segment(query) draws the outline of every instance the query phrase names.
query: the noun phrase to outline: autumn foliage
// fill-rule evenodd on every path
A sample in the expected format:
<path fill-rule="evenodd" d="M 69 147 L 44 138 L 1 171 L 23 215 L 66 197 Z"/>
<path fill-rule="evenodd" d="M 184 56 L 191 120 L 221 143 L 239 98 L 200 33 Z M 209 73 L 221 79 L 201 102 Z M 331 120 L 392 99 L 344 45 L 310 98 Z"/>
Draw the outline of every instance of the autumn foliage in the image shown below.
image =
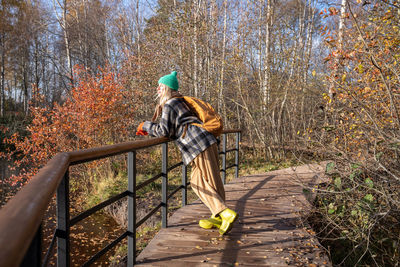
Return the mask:
<path fill-rule="evenodd" d="M 400 222 L 400 199 L 398 194 L 400 187 L 400 166 L 399 162 L 400 142 L 400 123 L 399 119 L 400 97 L 399 67 L 400 51 L 400 33 L 399 29 L 400 15 L 399 1 L 372 1 L 368 4 L 358 1 L 347 5 L 345 36 L 344 43 L 340 47 L 335 35 L 325 29 L 327 43 L 331 46 L 331 52 L 326 59 L 332 71 L 328 75 L 328 80 L 333 81 L 336 94 L 332 97 L 324 93 L 326 103 L 326 120 L 318 140 L 335 161 L 327 167 L 333 182 L 320 194 L 319 207 L 323 228 L 329 240 L 328 245 L 333 247 L 331 252 L 339 265 L 354 266 L 361 263 L 376 266 L 386 265 L 395 266 L 399 264 L 400 256 L 398 246 L 400 233 L 398 226 Z M 335 248 L 331 241 L 335 239 L 340 240 L 341 248 Z M 330 11 L 330 16 L 339 16 L 337 12 Z"/>
<path fill-rule="evenodd" d="M 99 69 L 98 74 L 94 76 L 80 66 L 76 66 L 74 70 L 75 85 L 66 96 L 63 104 L 55 104 L 54 108 L 44 107 L 31 107 L 32 124 L 27 128 L 29 135 L 23 138 L 17 133 L 4 140 L 5 143 L 14 145 L 15 149 L 2 154 L 3 157 L 15 159 L 15 167 L 21 168 L 21 175 L 11 177 L 13 182 L 27 182 L 52 156 L 61 151 L 70 151 L 111 144 L 127 140 L 131 132 L 134 117 L 133 96 L 132 91 L 126 89 L 120 77 L 109 68 Z"/>
<path fill-rule="evenodd" d="M 340 58 L 339 69 L 341 70 L 334 79 L 337 94 L 334 100 L 333 107 L 335 111 L 340 110 L 335 118 L 335 140 L 343 153 L 352 152 L 359 158 L 363 160 L 380 153 L 387 147 L 392 147 L 398 145 L 398 131 L 400 127 L 399 114 L 400 103 L 399 92 L 399 81 L 397 75 L 399 69 L 398 64 L 400 52 L 397 48 L 400 41 L 399 37 L 398 16 L 394 15 L 398 11 L 383 4 L 377 4 L 371 10 L 371 15 L 365 20 L 357 18 L 361 15 L 354 14 L 352 8 L 349 16 L 353 18 L 353 24 L 345 35 L 356 36 L 356 39 L 349 39 L 342 50 L 333 50 L 327 60 L 332 60 L 337 54 Z M 342 138 L 352 140 L 349 142 L 342 142 Z"/>

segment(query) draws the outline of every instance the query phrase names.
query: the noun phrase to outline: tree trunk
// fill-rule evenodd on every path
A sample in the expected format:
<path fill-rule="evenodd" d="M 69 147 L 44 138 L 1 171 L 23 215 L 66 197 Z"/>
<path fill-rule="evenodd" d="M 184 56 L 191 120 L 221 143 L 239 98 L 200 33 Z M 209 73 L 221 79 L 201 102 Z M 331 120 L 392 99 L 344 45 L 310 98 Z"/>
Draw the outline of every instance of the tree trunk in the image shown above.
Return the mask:
<path fill-rule="evenodd" d="M 4 88 L 5 78 L 5 47 L 4 43 L 5 43 L 3 39 L 4 39 L 3 34 L 0 34 L 0 39 L 1 59 L 1 63 L 0 72 L 1 76 L 0 85 L 0 116 L 3 117 L 4 115 L 5 108 L 4 105 L 5 95 L 4 97 L 5 92 Z"/>
<path fill-rule="evenodd" d="M 331 80 L 329 88 L 329 96 L 331 100 L 333 100 L 335 96 L 336 91 L 334 87 L 335 87 L 335 80 L 338 74 L 338 70 L 340 62 L 340 55 L 343 48 L 343 39 L 344 25 L 346 14 L 346 10 L 347 0 L 342 0 L 341 5 L 340 16 L 338 28 L 338 34 L 337 49 L 336 54 L 334 60 L 334 70 L 333 77 L 331 77 Z"/>
<path fill-rule="evenodd" d="M 198 24 L 197 26 L 198 21 L 199 5 L 198 0 L 194 0 L 196 1 L 193 1 L 194 23 L 193 34 L 194 34 L 193 41 L 193 47 L 194 51 L 193 54 L 193 80 L 194 92 L 194 96 L 197 97 L 199 96 L 198 79 L 198 48 L 197 44 L 198 40 Z"/>
<path fill-rule="evenodd" d="M 141 40 L 140 32 L 139 15 L 139 0 L 137 0 L 136 3 L 136 12 L 135 16 L 136 28 L 136 42 L 137 48 L 138 66 L 139 75 L 140 77 L 141 61 L 141 49 L 140 38 Z"/>
<path fill-rule="evenodd" d="M 305 59 L 304 57 L 305 65 L 305 69 L 303 73 L 303 84 L 306 85 L 308 84 L 308 72 L 310 65 L 312 46 L 313 37 L 312 36 L 313 32 L 315 15 L 313 5 L 311 0 L 310 0 L 308 4 L 309 5 L 308 7 L 309 23 L 307 31 L 306 43 L 305 52 Z M 303 123 L 303 130 L 304 130 L 308 127 L 305 122 L 306 122 L 305 105 L 305 92 L 303 92 L 301 104 L 301 120 Z"/>
<path fill-rule="evenodd" d="M 266 23 L 265 47 L 264 60 L 264 76 L 262 89 L 263 101 L 263 106 L 264 112 L 270 100 L 270 87 L 271 83 L 270 78 L 270 55 L 271 37 L 272 33 L 273 15 L 273 2 L 272 0 L 268 0 L 267 6 Z"/>
<path fill-rule="evenodd" d="M 63 34 L 65 47 L 66 51 L 67 65 L 70 77 L 69 77 L 71 84 L 72 88 L 73 86 L 73 70 L 70 52 L 70 44 L 68 36 L 67 21 L 67 0 L 64 0 L 64 3 L 62 17 L 62 21 L 61 26 L 63 30 Z"/>
<path fill-rule="evenodd" d="M 25 115 L 26 117 L 29 113 L 29 101 L 28 84 L 28 80 L 27 73 L 26 64 L 27 63 L 23 62 L 23 70 L 22 68 L 23 74 L 23 85 L 22 83 L 23 89 L 23 96 L 24 98 L 23 103 Z"/>
<path fill-rule="evenodd" d="M 264 147 L 270 149 L 268 145 L 268 138 L 271 134 L 270 130 L 271 128 L 276 130 L 274 120 L 273 111 L 271 119 L 272 124 L 270 129 L 268 129 L 267 125 L 267 119 L 268 115 L 267 113 L 270 102 L 271 80 L 271 72 L 270 57 L 272 32 L 273 16 L 273 4 L 274 4 L 273 0 L 268 0 L 267 5 L 265 27 L 265 48 L 264 57 L 263 64 L 264 62 L 262 85 L 262 117 L 265 121 L 266 125 L 263 129 L 263 143 Z M 267 152 L 267 150 L 264 151 Z"/>
<path fill-rule="evenodd" d="M 221 67 L 220 83 L 219 90 L 219 105 L 220 111 L 223 115 L 223 119 L 225 123 L 227 122 L 226 105 L 225 106 L 224 93 L 224 78 L 225 66 L 226 46 L 226 41 L 227 21 L 227 0 L 224 0 L 224 13 L 223 34 L 222 46 Z"/>
<path fill-rule="evenodd" d="M 260 92 L 261 91 L 263 90 L 263 77 L 264 75 L 262 74 L 263 56 L 262 45 L 263 41 L 262 32 L 262 28 L 263 22 L 262 24 L 263 18 L 263 13 L 262 11 L 265 0 L 259 0 L 259 5 L 258 10 L 259 8 L 259 12 L 258 17 L 259 15 L 258 21 L 259 19 L 258 28 L 258 39 L 259 37 L 258 44 L 259 55 L 258 70 Z"/>
<path fill-rule="evenodd" d="M 34 58 L 34 65 L 35 79 L 34 77 L 35 85 L 35 89 L 33 92 L 33 105 L 36 106 L 38 105 L 39 99 L 39 86 L 40 81 L 39 66 L 39 47 L 38 47 L 39 45 L 37 37 L 35 35 L 35 39 L 34 41 L 35 45 Z"/>
<path fill-rule="evenodd" d="M 87 56 L 85 47 L 86 45 L 86 41 L 82 36 L 82 30 L 80 29 L 78 29 L 78 38 L 80 62 L 84 64 L 84 66 L 87 66 Z M 76 24 L 78 28 L 80 28 L 82 24 L 86 24 L 85 16 L 82 23 L 80 16 L 80 11 L 76 11 Z M 81 5 L 85 10 L 85 0 L 83 0 L 81 1 Z M 75 8 L 79 10 L 81 9 L 79 8 Z"/>

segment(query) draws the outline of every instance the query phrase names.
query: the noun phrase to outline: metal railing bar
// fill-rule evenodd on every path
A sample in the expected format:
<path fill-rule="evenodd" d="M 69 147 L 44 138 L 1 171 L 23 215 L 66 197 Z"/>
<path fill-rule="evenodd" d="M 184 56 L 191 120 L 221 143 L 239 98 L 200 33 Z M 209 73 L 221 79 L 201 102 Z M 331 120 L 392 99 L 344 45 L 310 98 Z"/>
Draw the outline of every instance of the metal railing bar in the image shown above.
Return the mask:
<path fill-rule="evenodd" d="M 81 266 L 88 266 L 94 262 L 103 255 L 107 252 L 117 244 L 123 240 L 124 238 L 128 236 L 128 231 L 126 231 L 120 236 L 112 242 L 108 244 L 108 245 L 98 252 L 87 261 Z"/>
<path fill-rule="evenodd" d="M 56 234 L 57 230 L 55 228 L 54 232 L 51 242 L 47 251 L 45 257 L 43 261 L 42 266 L 43 267 L 47 266 L 50 254 L 54 247 L 54 246 L 56 239 Z"/>
<path fill-rule="evenodd" d="M 18 266 L 23 267 L 37 267 L 41 266 L 42 250 L 42 228 L 43 224 L 40 224 L 39 228 L 35 231 L 36 233 L 29 247 L 27 252 L 24 257 L 21 264 Z"/>
<path fill-rule="evenodd" d="M 135 227 L 136 221 L 136 178 L 137 169 L 136 162 L 136 151 L 131 151 L 133 152 L 128 152 L 127 160 L 128 174 L 128 191 L 130 192 L 127 200 L 128 204 L 128 209 L 127 213 L 128 217 L 127 232 L 129 232 L 127 239 L 127 250 L 128 248 L 127 257 L 127 266 L 134 266 L 135 262 L 136 254 L 136 225 Z"/>
<path fill-rule="evenodd" d="M 57 228 L 57 266 L 69 266 L 70 258 L 70 207 L 69 190 L 70 192 L 69 183 L 70 179 L 69 175 L 69 171 L 67 170 L 64 175 L 64 177 L 57 188 L 56 199 L 57 206 L 56 207 L 56 212 L 57 220 L 56 224 Z"/>
<path fill-rule="evenodd" d="M 182 190 L 182 207 L 187 205 L 187 166 L 183 164 L 182 167 L 182 174 L 181 172 L 182 184 L 181 188 Z"/>
<path fill-rule="evenodd" d="M 168 203 L 167 199 L 168 189 L 168 143 L 164 143 L 161 145 L 162 151 L 162 166 L 161 171 L 163 175 L 162 176 L 162 186 L 161 190 L 162 194 L 161 199 L 162 204 L 161 211 L 161 216 L 162 228 L 166 228 L 167 227 L 168 217 Z"/>
<path fill-rule="evenodd" d="M 46 255 L 45 255 L 43 260 L 42 267 L 48 266 L 47 265 L 47 264 L 49 260 L 50 254 L 54 247 L 54 245 L 56 242 L 56 236 L 57 238 L 56 234 L 57 230 L 56 228 L 54 231 L 53 237 L 51 239 L 50 245 L 48 249 L 47 250 Z"/>
<path fill-rule="evenodd" d="M 167 200 L 168 200 L 176 193 L 184 187 L 185 186 L 181 185 L 178 187 L 172 192 L 167 196 Z"/>
<path fill-rule="evenodd" d="M 241 133 L 243 131 L 239 129 L 230 129 L 228 130 L 224 130 L 223 129 L 222 134 L 235 133 L 239 133 L 237 132 Z"/>
<path fill-rule="evenodd" d="M 144 217 L 138 222 L 136 224 L 136 228 L 137 228 L 142 224 L 159 209 L 163 206 L 163 203 L 161 203 L 157 206 Z"/>
<path fill-rule="evenodd" d="M 155 176 L 151 178 L 136 186 L 136 191 L 140 190 L 141 189 L 147 185 L 153 182 L 162 176 L 162 173 L 160 173 Z"/>
<path fill-rule="evenodd" d="M 226 170 L 237 166 L 236 164 L 233 164 L 227 167 L 226 166 Z"/>
<path fill-rule="evenodd" d="M 226 150 L 226 152 L 224 153 L 223 151 L 219 152 L 219 155 L 222 155 L 228 153 L 229 152 L 237 151 L 237 149 L 235 148 L 231 148 L 233 149 Z"/>
<path fill-rule="evenodd" d="M 183 163 L 184 162 L 180 162 L 168 168 L 167 171 L 169 172 L 174 169 L 182 165 Z"/>
<path fill-rule="evenodd" d="M 233 164 L 225 168 L 225 170 L 235 167 L 236 167 L 236 164 Z M 223 170 L 224 169 L 220 169 L 221 173 Z"/>
<path fill-rule="evenodd" d="M 72 226 L 96 212 L 101 209 L 121 199 L 129 194 L 129 192 L 127 191 L 125 191 L 121 193 L 113 197 L 112 197 L 105 201 L 81 213 L 70 220 L 70 226 Z"/>
<path fill-rule="evenodd" d="M 221 178 L 224 185 L 225 185 L 226 181 L 226 157 L 227 139 L 227 135 L 225 134 L 223 134 L 222 147 L 222 160 L 221 165 L 222 169 L 221 171 L 222 173 Z"/>
<path fill-rule="evenodd" d="M 236 170 L 235 171 L 235 178 L 238 178 L 239 176 L 239 152 L 240 142 L 241 132 L 237 132 L 236 135 L 236 142 L 235 159 Z"/>

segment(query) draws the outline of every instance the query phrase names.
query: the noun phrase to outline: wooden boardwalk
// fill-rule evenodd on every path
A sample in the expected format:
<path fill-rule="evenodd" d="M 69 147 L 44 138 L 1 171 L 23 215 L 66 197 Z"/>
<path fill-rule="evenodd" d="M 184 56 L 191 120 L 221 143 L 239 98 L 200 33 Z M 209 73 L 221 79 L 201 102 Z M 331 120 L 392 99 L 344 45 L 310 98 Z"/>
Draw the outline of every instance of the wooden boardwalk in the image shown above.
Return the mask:
<path fill-rule="evenodd" d="M 254 175 L 239 178 L 226 185 L 227 205 L 238 212 L 240 217 L 229 234 L 220 238 L 217 229 L 205 230 L 198 226 L 198 219 L 210 217 L 208 209 L 198 201 L 182 208 L 177 211 L 169 218 L 168 227 L 160 231 L 137 258 L 137 266 L 285 266 L 332 266 L 327 256 L 310 229 L 301 226 L 299 212 L 308 210 L 311 205 L 303 193 L 303 189 L 300 183 L 315 185 L 323 179 L 323 167 L 316 165 L 306 165 L 298 167 L 269 172 L 264 174 Z"/>

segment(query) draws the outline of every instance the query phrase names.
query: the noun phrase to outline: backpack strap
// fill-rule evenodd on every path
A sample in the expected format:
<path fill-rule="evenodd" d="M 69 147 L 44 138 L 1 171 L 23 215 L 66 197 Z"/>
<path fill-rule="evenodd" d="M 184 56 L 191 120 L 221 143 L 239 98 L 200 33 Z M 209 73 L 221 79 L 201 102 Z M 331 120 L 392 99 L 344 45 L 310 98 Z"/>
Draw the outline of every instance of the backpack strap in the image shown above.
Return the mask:
<path fill-rule="evenodd" d="M 186 134 L 188 127 L 189 124 L 185 124 L 184 129 L 184 131 L 181 137 L 183 138 L 187 135 Z"/>

